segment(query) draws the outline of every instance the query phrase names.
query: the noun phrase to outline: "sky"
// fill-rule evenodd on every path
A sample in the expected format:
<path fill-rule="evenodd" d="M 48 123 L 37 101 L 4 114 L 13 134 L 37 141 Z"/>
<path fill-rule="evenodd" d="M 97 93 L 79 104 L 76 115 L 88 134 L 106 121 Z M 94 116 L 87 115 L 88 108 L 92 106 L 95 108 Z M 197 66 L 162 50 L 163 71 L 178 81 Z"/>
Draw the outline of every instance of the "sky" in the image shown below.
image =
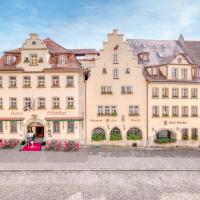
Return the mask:
<path fill-rule="evenodd" d="M 181 32 L 187 40 L 200 40 L 200 0 L 113 0 L 0 0 L 0 52 L 19 47 L 21 47 L 23 42 L 27 38 L 29 33 L 38 33 L 43 40 L 48 37 L 54 40 L 66 48 L 92 48 L 101 49 L 103 41 L 106 41 L 107 33 L 112 32 L 113 29 L 118 29 L 120 33 L 124 33 L 125 38 L 173 39 L 177 39 Z"/>

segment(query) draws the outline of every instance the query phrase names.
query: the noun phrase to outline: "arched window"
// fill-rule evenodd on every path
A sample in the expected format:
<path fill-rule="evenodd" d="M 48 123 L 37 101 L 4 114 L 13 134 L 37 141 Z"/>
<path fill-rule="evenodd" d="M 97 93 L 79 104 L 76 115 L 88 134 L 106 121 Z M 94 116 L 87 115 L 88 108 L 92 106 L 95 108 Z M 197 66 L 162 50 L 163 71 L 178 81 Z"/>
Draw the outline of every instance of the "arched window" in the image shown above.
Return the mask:
<path fill-rule="evenodd" d="M 137 140 L 142 139 L 142 133 L 140 129 L 138 128 L 132 127 L 134 128 L 130 128 L 127 132 L 127 140 Z"/>
<path fill-rule="evenodd" d="M 105 131 L 103 129 L 99 127 L 98 127 L 94 129 L 92 133 L 92 140 L 95 141 L 101 141 L 106 139 Z"/>
<path fill-rule="evenodd" d="M 110 140 L 122 140 L 122 135 L 120 129 L 118 127 L 114 127 L 111 131 L 110 136 Z"/>
<path fill-rule="evenodd" d="M 59 58 L 59 64 L 63 65 L 66 64 L 66 56 L 64 55 L 60 55 Z"/>

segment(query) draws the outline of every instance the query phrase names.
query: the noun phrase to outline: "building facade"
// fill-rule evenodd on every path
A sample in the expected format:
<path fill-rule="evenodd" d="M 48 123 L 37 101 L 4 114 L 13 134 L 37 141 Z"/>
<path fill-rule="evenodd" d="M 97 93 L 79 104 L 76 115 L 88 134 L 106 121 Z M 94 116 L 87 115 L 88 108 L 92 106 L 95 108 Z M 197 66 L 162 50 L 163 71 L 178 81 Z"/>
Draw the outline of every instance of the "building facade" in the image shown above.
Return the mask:
<path fill-rule="evenodd" d="M 33 131 L 36 135 L 38 137 L 46 139 L 55 139 L 84 140 L 84 103 L 85 97 L 84 86 L 84 71 L 80 64 L 76 59 L 74 53 L 62 47 L 52 40 L 50 39 L 41 40 L 37 34 L 30 34 L 30 36 L 24 43 L 21 48 L 5 52 L 1 59 L 0 68 L 0 109 L 0 137 L 4 139 L 8 139 L 12 138 L 23 139 L 28 131 Z"/>
<path fill-rule="evenodd" d="M 137 64 L 137 57 L 133 55 L 132 51 L 129 47 L 127 42 L 124 40 L 123 35 L 114 30 L 113 33 L 108 34 L 108 40 L 103 43 L 103 49 L 98 53 L 100 54 L 95 63 L 95 68 L 91 68 L 90 75 L 86 85 L 86 122 L 87 140 L 88 144 L 95 144 L 97 143 L 113 145 L 132 145 L 133 141 L 131 139 L 132 135 L 135 134 L 135 138 L 134 142 L 139 146 L 144 146 L 146 142 L 146 100 L 146 84 L 142 72 L 142 66 Z"/>
<path fill-rule="evenodd" d="M 103 48 L 99 52 L 94 49 L 66 49 L 50 39 L 41 40 L 37 34 L 31 34 L 20 48 L 5 52 L 0 61 L 0 139 L 23 139 L 28 131 L 33 131 L 39 137 L 48 140 L 79 140 L 82 144 L 95 145 L 121 145 L 150 147 L 159 146 L 187 146 L 198 147 L 200 143 L 200 47 L 200 41 L 186 41 L 182 36 L 177 40 L 157 40 L 129 39 L 125 40 L 123 34 L 119 34 L 117 30 L 113 30 L 113 32 L 108 34 L 107 41 L 103 43 Z"/>

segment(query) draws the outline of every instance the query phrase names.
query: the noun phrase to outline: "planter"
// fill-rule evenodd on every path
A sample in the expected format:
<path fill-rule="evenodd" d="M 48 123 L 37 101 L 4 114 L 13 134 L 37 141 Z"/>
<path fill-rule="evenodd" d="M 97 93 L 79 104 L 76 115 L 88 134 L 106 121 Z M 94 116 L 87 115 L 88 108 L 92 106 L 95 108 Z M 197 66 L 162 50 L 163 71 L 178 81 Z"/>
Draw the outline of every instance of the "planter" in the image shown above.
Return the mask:
<path fill-rule="evenodd" d="M 111 141 L 115 141 L 122 140 L 122 136 L 121 133 L 117 133 L 113 134 L 110 134 L 110 139 Z"/>
<path fill-rule="evenodd" d="M 93 134 L 92 135 L 92 141 L 98 141 L 96 142 L 101 141 L 102 141 L 106 139 L 105 136 L 105 134 L 95 133 Z"/>
<path fill-rule="evenodd" d="M 155 139 L 154 142 L 160 144 L 173 143 L 177 142 L 176 141 L 176 139 L 174 138 L 158 138 L 160 139 Z"/>
<path fill-rule="evenodd" d="M 141 140 L 143 138 L 141 137 L 143 136 L 139 135 L 129 134 L 131 135 L 127 135 L 127 140 Z"/>

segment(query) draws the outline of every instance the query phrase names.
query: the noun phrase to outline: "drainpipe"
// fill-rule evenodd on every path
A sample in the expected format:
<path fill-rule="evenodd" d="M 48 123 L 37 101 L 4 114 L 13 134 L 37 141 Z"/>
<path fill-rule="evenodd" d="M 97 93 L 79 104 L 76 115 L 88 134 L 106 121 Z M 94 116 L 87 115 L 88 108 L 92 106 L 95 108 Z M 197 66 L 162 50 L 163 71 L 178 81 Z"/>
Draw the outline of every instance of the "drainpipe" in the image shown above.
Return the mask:
<path fill-rule="evenodd" d="M 85 126 L 85 146 L 87 143 L 87 114 L 86 109 L 87 111 L 86 104 L 87 106 L 86 102 L 86 98 L 87 100 L 86 95 L 86 80 L 84 80 L 85 93 L 85 97 L 83 98 L 85 98 L 84 103 L 85 101 L 85 107 L 84 105 L 85 109 L 84 111 L 85 115 L 85 120 L 84 118 L 85 122 L 84 124 Z"/>
<path fill-rule="evenodd" d="M 146 104 L 147 113 L 146 111 L 147 115 L 146 117 L 147 123 L 146 125 L 148 126 L 146 126 L 147 128 L 147 135 L 146 146 L 148 149 L 149 145 L 149 140 L 148 127 L 149 120 L 148 117 L 148 84 L 149 86 L 148 82 L 147 80 L 146 85 L 147 83 L 146 92 L 147 96 L 146 94 L 147 99 L 146 102 L 147 106 Z"/>

